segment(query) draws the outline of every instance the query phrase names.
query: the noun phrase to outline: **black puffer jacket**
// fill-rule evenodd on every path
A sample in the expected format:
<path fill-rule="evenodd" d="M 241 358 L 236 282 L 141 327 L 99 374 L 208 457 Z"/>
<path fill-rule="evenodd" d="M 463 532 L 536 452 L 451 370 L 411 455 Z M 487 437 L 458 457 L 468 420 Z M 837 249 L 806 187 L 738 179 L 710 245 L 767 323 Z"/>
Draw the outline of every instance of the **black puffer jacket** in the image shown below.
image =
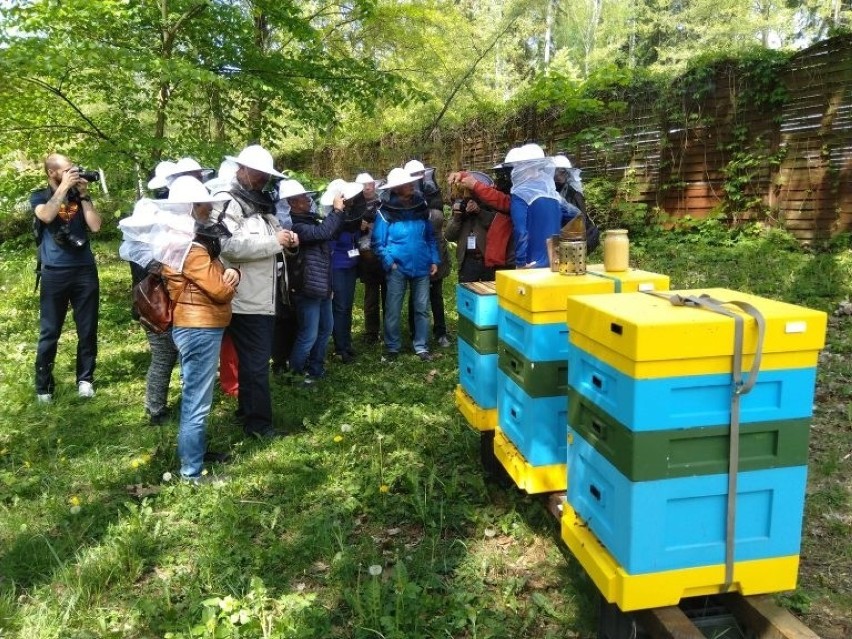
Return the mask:
<path fill-rule="evenodd" d="M 292 214 L 292 231 L 299 236 L 299 253 L 295 259 L 297 266 L 291 274 L 291 291 L 297 294 L 320 299 L 329 299 L 332 294 L 332 241 L 339 234 L 343 221 L 343 214 L 333 210 L 323 221 L 311 215 L 302 215 Z"/>

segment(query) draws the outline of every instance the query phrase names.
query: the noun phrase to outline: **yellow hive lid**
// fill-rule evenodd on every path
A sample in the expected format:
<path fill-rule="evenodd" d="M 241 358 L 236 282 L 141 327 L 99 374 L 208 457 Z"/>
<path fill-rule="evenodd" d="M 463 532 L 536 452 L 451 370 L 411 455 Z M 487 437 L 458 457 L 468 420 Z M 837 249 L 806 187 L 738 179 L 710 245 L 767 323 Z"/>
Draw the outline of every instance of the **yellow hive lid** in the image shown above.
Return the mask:
<path fill-rule="evenodd" d="M 582 335 L 633 361 L 653 361 L 713 357 L 733 353 L 734 323 L 731 318 L 702 308 L 674 306 L 666 299 L 645 293 L 576 296 L 568 299 L 567 315 L 573 341 L 575 334 Z M 826 313 L 728 289 L 710 288 L 667 292 L 662 295 L 700 296 L 705 293 L 718 300 L 747 302 L 757 308 L 766 319 L 766 332 L 763 347 L 763 353 L 785 353 L 803 351 L 818 351 L 824 346 L 827 318 Z M 729 309 L 745 317 L 743 354 L 755 354 L 757 341 L 757 326 L 754 320 L 735 306 L 725 305 Z"/>
<path fill-rule="evenodd" d="M 587 266 L 587 272 L 596 276 L 610 279 L 616 282 L 616 288 L 615 292 L 620 293 L 650 291 L 668 291 L 670 287 L 670 276 L 642 270 L 630 268 L 625 271 L 606 271 L 603 264 L 595 264 Z"/>
<path fill-rule="evenodd" d="M 615 283 L 611 280 L 591 275 L 571 276 L 554 272 L 546 268 L 528 269 L 496 271 L 496 288 L 498 296 L 525 310 L 532 312 L 553 311 L 564 311 L 566 307 L 566 299 L 570 296 L 584 294 L 597 294 L 614 293 Z"/>

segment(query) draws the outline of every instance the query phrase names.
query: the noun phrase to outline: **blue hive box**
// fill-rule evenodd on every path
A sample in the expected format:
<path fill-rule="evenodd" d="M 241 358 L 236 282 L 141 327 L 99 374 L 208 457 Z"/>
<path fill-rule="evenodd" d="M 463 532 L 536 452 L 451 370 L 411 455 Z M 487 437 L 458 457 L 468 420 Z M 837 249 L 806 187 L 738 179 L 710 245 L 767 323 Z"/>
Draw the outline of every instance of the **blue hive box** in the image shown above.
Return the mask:
<path fill-rule="evenodd" d="M 730 423 L 730 409 L 732 382 L 732 374 L 713 374 L 643 379 L 634 379 L 571 343 L 568 348 L 568 371 L 569 385 L 631 430 L 639 432 L 709 426 Z M 740 422 L 745 423 L 791 420 L 809 418 L 812 414 L 816 373 L 816 368 L 760 370 L 755 387 L 741 398 Z"/>
<path fill-rule="evenodd" d="M 568 456 L 568 502 L 620 565 L 630 574 L 643 574 L 724 563 L 728 474 L 709 475 L 632 483 L 585 440 L 575 434 L 571 439 Z M 798 555 L 800 547 L 807 471 L 805 465 L 739 473 L 738 479 L 735 562 Z"/>
<path fill-rule="evenodd" d="M 568 359 L 569 333 L 568 325 L 564 322 L 535 324 L 531 323 L 501 306 L 498 310 L 498 339 L 503 341 L 531 361 L 559 361 Z"/>
<path fill-rule="evenodd" d="M 498 322 L 497 317 L 498 300 L 493 282 L 476 282 L 470 283 L 458 284 L 456 293 L 457 297 L 457 312 L 471 321 L 480 329 L 496 326 Z"/>
<path fill-rule="evenodd" d="M 533 466 L 540 466 L 566 463 L 567 453 L 567 399 L 565 395 L 553 397 L 531 397 L 504 373 L 498 369 L 497 375 L 498 393 L 498 423 L 502 431 L 527 462 Z"/>
<path fill-rule="evenodd" d="M 497 407 L 497 385 L 498 353 L 484 355 L 479 353 L 474 347 L 462 339 L 458 339 L 458 361 L 460 382 L 465 391 L 471 396 L 477 405 L 483 409 L 492 409 Z"/>

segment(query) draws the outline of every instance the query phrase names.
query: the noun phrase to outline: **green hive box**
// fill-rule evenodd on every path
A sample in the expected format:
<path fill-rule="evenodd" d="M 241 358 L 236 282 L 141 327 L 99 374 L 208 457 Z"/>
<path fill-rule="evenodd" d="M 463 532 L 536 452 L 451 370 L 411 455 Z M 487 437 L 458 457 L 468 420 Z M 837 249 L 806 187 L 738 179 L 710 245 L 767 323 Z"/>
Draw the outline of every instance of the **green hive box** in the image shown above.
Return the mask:
<path fill-rule="evenodd" d="M 486 355 L 498 353 L 498 348 L 497 327 L 483 328 L 477 327 L 474 322 L 462 315 L 459 315 L 457 327 L 458 336 L 463 339 L 475 349 L 480 354 Z"/>
<path fill-rule="evenodd" d="M 498 367 L 531 397 L 550 397 L 565 396 L 568 386 L 568 360 L 556 361 L 531 361 L 500 339 L 498 345 Z"/>
<path fill-rule="evenodd" d="M 727 473 L 729 454 L 729 425 L 644 432 L 637 433 L 632 431 L 569 386 L 568 393 L 568 419 L 570 428 L 586 440 L 627 478 L 635 482 L 670 478 Z M 745 471 L 803 465 L 807 464 L 810 418 L 740 424 L 740 446 L 739 471 Z"/>

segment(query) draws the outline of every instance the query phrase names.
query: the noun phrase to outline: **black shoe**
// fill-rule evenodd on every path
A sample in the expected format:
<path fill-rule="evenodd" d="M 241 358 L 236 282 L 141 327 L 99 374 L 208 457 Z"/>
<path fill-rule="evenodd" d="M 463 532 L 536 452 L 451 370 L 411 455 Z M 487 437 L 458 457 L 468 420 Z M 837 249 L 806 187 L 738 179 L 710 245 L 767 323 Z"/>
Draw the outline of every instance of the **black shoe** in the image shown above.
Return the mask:
<path fill-rule="evenodd" d="M 345 364 L 349 364 L 353 362 L 354 358 L 353 354 L 349 352 L 343 351 L 345 352 L 340 353 L 340 358 L 342 363 Z"/>
<path fill-rule="evenodd" d="M 227 463 L 231 461 L 232 457 L 231 453 L 223 452 L 208 451 L 204 454 L 204 462 L 209 463 Z"/>
<path fill-rule="evenodd" d="M 416 354 L 419 359 L 424 362 L 429 362 L 433 360 L 433 356 L 427 351 L 422 351 Z"/>
<path fill-rule="evenodd" d="M 376 334 L 365 334 L 363 338 L 364 344 L 371 345 L 379 343 L 379 336 Z"/>
<path fill-rule="evenodd" d="M 390 361 L 392 362 L 397 360 L 399 356 L 399 352 L 394 351 L 390 351 L 384 354 L 383 360 Z"/>

